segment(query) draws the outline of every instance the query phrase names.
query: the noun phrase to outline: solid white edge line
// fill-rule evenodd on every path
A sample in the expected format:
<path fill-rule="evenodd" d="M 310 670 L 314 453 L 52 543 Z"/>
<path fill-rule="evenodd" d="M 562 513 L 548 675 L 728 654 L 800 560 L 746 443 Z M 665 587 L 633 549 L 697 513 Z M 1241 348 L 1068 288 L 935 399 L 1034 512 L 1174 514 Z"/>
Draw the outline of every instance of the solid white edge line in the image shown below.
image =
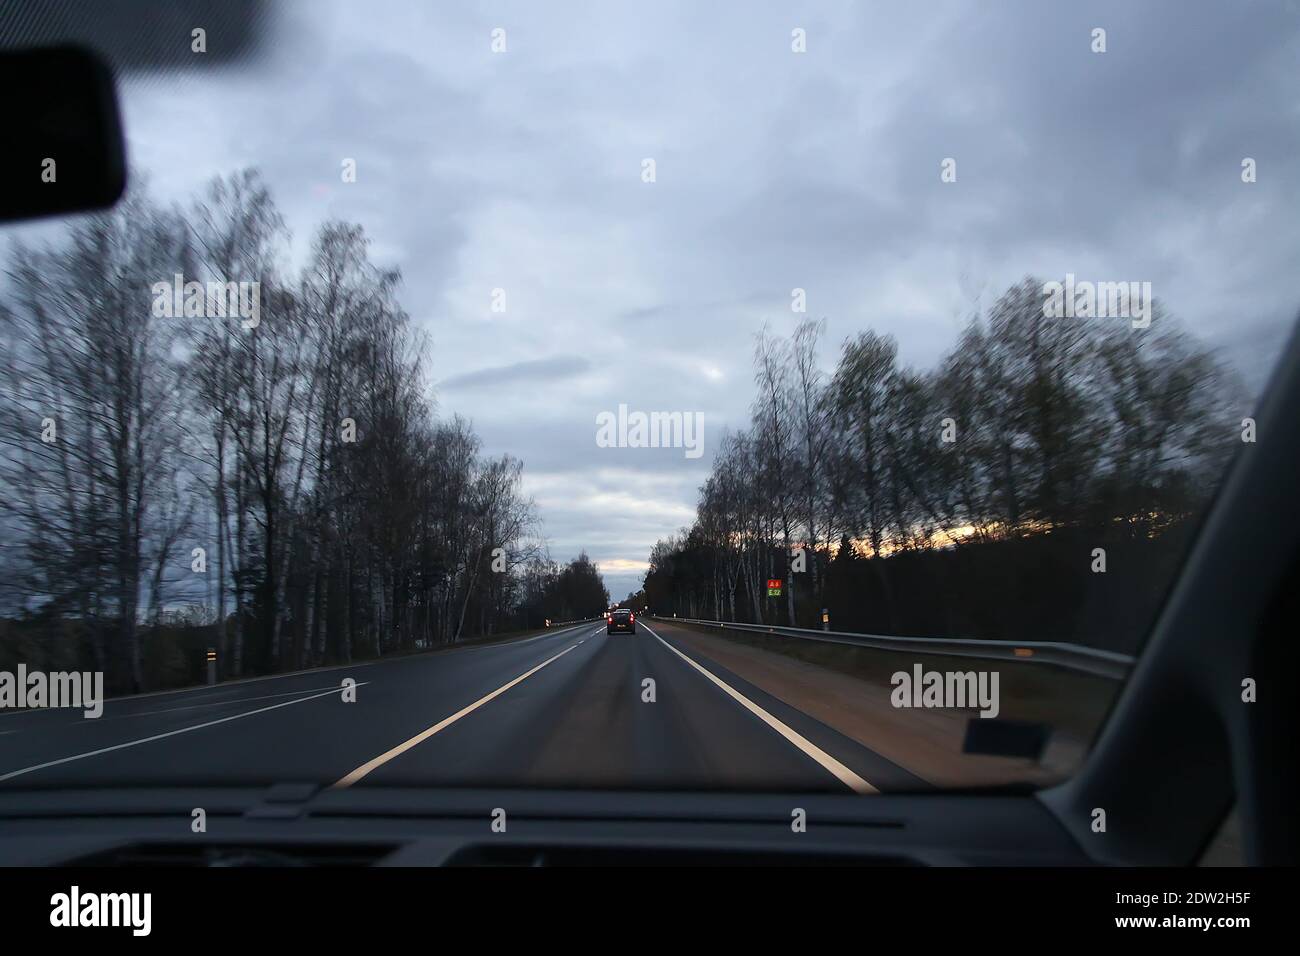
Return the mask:
<path fill-rule="evenodd" d="M 855 792 L 863 794 L 879 792 L 877 788 L 832 756 L 828 754 L 796 731 L 736 690 L 694 660 L 666 641 L 644 622 L 639 622 L 664 646 L 680 657 L 805 754 Z"/>
<path fill-rule="evenodd" d="M 326 696 L 341 694 L 345 688 L 341 686 L 312 696 L 283 702 L 243 713 L 229 716 L 199 724 L 107 747 L 46 762 L 6 773 L 0 776 L 1 782 L 35 771 L 132 747 L 251 716 Z M 371 682 L 356 682 L 355 687 L 364 686 Z"/>
<path fill-rule="evenodd" d="M 412 748 L 499 696 L 578 646 L 574 644 L 532 668 L 452 715 L 442 720 L 413 737 L 356 768 L 332 785 L 332 789 L 344 789 L 355 783 L 379 767 Z"/>

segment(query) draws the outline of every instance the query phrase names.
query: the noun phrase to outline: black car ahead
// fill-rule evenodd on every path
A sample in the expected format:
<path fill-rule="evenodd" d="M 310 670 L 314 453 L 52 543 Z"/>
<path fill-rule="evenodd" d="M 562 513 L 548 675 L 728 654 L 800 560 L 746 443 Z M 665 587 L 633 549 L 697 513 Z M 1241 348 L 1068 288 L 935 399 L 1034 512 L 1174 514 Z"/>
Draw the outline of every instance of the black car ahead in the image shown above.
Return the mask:
<path fill-rule="evenodd" d="M 607 618 L 607 633 L 612 635 L 617 631 L 624 631 L 635 634 L 635 617 L 632 611 L 620 608 L 613 611 Z"/>

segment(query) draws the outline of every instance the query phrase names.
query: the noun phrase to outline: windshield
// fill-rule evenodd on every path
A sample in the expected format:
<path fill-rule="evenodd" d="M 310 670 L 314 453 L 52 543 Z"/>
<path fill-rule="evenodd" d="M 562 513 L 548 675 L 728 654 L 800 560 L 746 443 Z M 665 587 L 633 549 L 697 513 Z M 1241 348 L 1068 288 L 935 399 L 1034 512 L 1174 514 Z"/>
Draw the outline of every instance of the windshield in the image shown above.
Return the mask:
<path fill-rule="evenodd" d="M 779 5 L 677 3 L 646 8 L 510 3 L 479 7 L 315 0 L 277 6 L 256 53 L 226 63 L 124 73 L 119 89 L 132 173 L 127 196 L 110 212 L 7 227 L 0 295 L 0 539 L 0 787 L 206 782 L 880 792 L 1054 784 L 1076 772 L 1132 666 L 1228 466 L 1255 439 L 1252 409 L 1297 312 L 1294 141 L 1294 15 L 1279 7 L 1117 3 L 1085 11 L 1034 3 L 829 6 L 796 14 Z M 184 37 L 198 60 L 219 34 Z"/>

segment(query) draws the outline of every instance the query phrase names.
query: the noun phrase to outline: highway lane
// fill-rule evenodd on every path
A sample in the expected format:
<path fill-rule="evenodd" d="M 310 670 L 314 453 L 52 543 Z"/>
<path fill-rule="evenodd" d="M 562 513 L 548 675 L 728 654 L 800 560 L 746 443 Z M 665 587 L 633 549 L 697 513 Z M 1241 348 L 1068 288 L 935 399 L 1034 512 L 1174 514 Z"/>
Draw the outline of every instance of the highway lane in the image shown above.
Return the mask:
<path fill-rule="evenodd" d="M 521 640 L 188 691 L 109 701 L 99 720 L 84 719 L 77 710 L 0 715 L 0 787 L 57 787 L 78 785 L 255 784 L 310 782 L 336 786 L 422 784 L 457 786 L 676 789 L 737 789 L 846 792 L 920 788 L 921 782 L 901 768 L 676 642 L 672 625 L 658 621 L 631 634 L 607 635 L 603 622 L 558 629 Z M 356 703 L 343 703 L 339 689 L 345 677 L 357 681 Z"/>
<path fill-rule="evenodd" d="M 354 754 L 362 759 L 427 726 L 430 715 L 450 706 L 453 710 L 475 699 L 474 687 L 494 681 L 498 673 L 521 672 L 576 639 L 577 628 L 563 628 L 521 640 L 183 691 L 108 701 L 101 719 L 84 719 L 79 711 L 56 710 L 0 715 L 0 754 L 0 785 L 61 786 L 78 784 L 259 783 L 290 780 L 328 782 L 354 766 Z M 346 677 L 357 681 L 356 703 L 344 703 L 339 688 Z M 24 772 L 56 759 L 69 762 Z M 112 747 L 120 749 L 69 760 Z M 174 735 L 142 743 L 159 734 Z"/>

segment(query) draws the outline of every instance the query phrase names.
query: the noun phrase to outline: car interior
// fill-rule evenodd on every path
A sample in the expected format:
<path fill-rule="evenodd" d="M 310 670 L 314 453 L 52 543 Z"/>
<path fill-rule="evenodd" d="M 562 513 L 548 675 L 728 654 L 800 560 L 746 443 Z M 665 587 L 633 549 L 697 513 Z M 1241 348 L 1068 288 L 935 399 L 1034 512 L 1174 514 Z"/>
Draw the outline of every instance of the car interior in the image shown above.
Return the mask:
<path fill-rule="evenodd" d="M 1296 636 L 1300 574 L 1300 448 L 1293 423 L 1300 406 L 1300 334 L 1294 326 L 1253 413 L 1254 438 L 1237 449 L 1137 658 L 1074 775 L 1041 789 L 1030 784 L 891 790 L 864 798 L 857 793 L 656 788 L 394 785 L 363 779 L 345 788 L 323 780 L 230 781 L 217 776 L 183 785 L 46 786 L 39 775 L 7 781 L 0 765 L 0 867 L 483 867 L 662 866 L 1071 867 L 1288 867 L 1297 864 L 1296 697 L 1289 678 L 1300 672 Z M 139 39 L 126 3 L 44 4 L 12 0 L 0 17 L 13 24 L 0 55 L 0 80 L 9 90 L 40 88 L 49 95 L 12 95 L 0 165 L 0 219 L 7 223 L 67 217 L 114 207 L 127 187 L 130 164 L 116 88 L 118 73 L 166 75 L 171 65 Z M 225 17 L 230 31 L 256 46 L 265 10 L 261 3 L 211 4 L 194 0 L 169 5 L 178 24 Z M 1017 736 L 980 738 L 974 719 L 969 750 L 1013 754 L 1042 748 Z M 61 156 L 58 191 L 22 186 L 55 143 Z M 633 613 L 638 636 L 658 619 L 638 606 L 605 611 L 608 630 Z M 204 807 L 209 833 L 178 832 L 176 821 Z M 509 831 L 494 833 L 484 822 L 499 807 L 509 807 Z M 580 620 L 603 640 L 599 607 Z M 806 831 L 792 839 L 791 817 L 807 820 Z M 547 630 L 571 625 L 547 619 Z"/>

